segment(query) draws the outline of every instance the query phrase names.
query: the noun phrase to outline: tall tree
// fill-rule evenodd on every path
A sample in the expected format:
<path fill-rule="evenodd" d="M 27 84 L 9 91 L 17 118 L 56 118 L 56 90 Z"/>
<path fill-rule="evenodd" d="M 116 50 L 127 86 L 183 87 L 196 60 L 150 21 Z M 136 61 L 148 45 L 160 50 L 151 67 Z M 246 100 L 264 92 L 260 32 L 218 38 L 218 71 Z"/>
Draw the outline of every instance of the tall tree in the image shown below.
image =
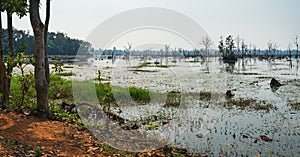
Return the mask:
<path fill-rule="evenodd" d="M 221 35 L 218 47 L 219 51 L 220 54 L 223 55 L 224 55 L 225 51 L 224 48 L 225 50 L 223 39 L 223 38 Z"/>
<path fill-rule="evenodd" d="M 1 2 L 1 9 L 6 10 L 7 16 L 7 29 L 8 33 L 9 53 L 11 58 L 14 59 L 14 43 L 13 32 L 12 19 L 12 15 L 15 13 L 21 18 L 26 15 L 28 9 L 27 8 L 27 0 L 6 0 Z M 10 90 L 11 75 L 13 70 L 13 66 L 11 62 L 8 62 L 6 67 L 7 71 L 8 86 L 8 90 Z M 5 82 L 6 84 L 6 81 Z"/>
<path fill-rule="evenodd" d="M 0 0 L 0 32 L 0 92 L 2 93 L 2 97 L 3 103 L 7 102 L 9 99 L 9 93 L 8 82 L 8 78 L 6 72 L 6 67 L 3 60 L 4 56 L 3 44 L 2 37 L 2 13 L 3 9 L 2 8 L 4 1 L 2 0 Z"/>
<path fill-rule="evenodd" d="M 38 111 L 42 111 L 45 112 L 47 117 L 51 117 L 51 113 L 49 109 L 48 97 L 48 93 L 49 83 L 47 79 L 47 73 L 49 72 L 46 72 L 47 68 L 45 61 L 47 60 L 44 58 L 48 56 L 46 56 L 45 39 L 45 31 L 47 31 L 48 30 L 43 22 L 41 21 L 39 9 L 40 0 L 29 0 L 29 5 L 30 19 L 32 27 L 34 34 L 35 56 L 35 84 L 36 88 L 37 96 Z M 48 14 L 46 14 L 46 16 L 51 16 Z M 49 17 L 46 17 L 46 19 L 49 19 Z M 50 10 L 50 6 L 48 5 L 48 6 Z M 45 22 L 47 25 L 47 21 Z M 46 0 L 49 1 L 51 0 Z"/>
<path fill-rule="evenodd" d="M 225 43 L 226 47 L 225 50 L 227 54 L 234 54 L 234 51 L 233 51 L 235 47 L 233 39 L 234 38 L 230 35 L 226 38 Z"/>

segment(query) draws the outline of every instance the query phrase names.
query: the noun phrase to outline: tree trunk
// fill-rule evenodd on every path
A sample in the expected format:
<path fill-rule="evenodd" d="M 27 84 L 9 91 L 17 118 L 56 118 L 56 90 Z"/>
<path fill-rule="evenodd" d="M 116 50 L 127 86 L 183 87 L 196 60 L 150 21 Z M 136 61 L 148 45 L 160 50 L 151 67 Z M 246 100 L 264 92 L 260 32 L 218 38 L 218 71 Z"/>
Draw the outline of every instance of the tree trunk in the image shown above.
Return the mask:
<path fill-rule="evenodd" d="M 50 74 L 49 67 L 48 56 L 47 47 L 48 33 L 48 29 L 50 18 L 50 0 L 47 0 L 46 5 L 46 17 L 45 21 L 44 36 L 44 41 L 45 57 L 45 72 L 46 78 L 48 82 L 49 85 L 50 82 Z"/>
<path fill-rule="evenodd" d="M 3 97 L 3 103 L 5 103 L 9 101 L 9 92 L 8 83 L 8 79 L 6 71 L 6 67 L 3 61 L 4 56 L 4 52 L 2 42 L 3 44 L 2 37 L 2 25 L 1 10 L 0 12 L 0 92 L 2 93 Z"/>
<path fill-rule="evenodd" d="M 40 18 L 39 9 L 40 0 L 30 0 L 29 9 L 30 15 L 30 19 L 34 34 L 34 41 L 35 49 L 34 47 L 35 53 L 35 81 L 37 96 L 37 100 L 38 110 L 46 112 L 47 118 L 51 115 L 50 113 L 48 101 L 48 87 L 49 85 L 46 77 L 46 73 L 45 68 L 46 70 L 45 59 L 45 52 L 44 43 L 45 45 L 44 36 L 44 31 L 45 27 Z"/>
<path fill-rule="evenodd" d="M 14 57 L 14 45 L 13 32 L 12 19 L 12 15 L 10 15 L 10 11 L 9 10 L 5 11 L 7 12 L 7 23 L 8 39 L 9 49 L 10 55 L 13 59 Z M 13 69 L 13 64 L 12 66 L 9 62 L 7 65 L 7 75 L 9 76 L 8 79 L 8 88 L 10 91 L 11 76 Z"/>
<path fill-rule="evenodd" d="M 3 46 L 2 42 L 3 44 L 2 37 L 2 14 L 0 10 L 0 60 L 3 61 L 4 53 Z"/>

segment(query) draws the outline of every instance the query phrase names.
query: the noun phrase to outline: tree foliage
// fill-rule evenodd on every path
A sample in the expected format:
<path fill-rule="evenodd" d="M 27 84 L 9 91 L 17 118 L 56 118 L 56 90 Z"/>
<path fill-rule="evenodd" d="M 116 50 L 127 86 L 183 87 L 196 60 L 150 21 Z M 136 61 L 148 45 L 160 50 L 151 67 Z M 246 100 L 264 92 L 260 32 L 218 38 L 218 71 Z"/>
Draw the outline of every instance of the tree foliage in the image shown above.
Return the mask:
<path fill-rule="evenodd" d="M 56 32 L 49 32 L 48 35 L 47 50 L 49 55 L 76 55 L 79 50 L 82 54 L 87 54 L 88 52 L 92 50 L 92 45 L 88 42 L 76 39 L 73 39 L 69 37 L 65 34 L 60 32 L 54 33 Z M 27 45 L 27 49 L 25 50 L 26 54 L 34 54 L 34 39 L 32 35 L 30 35 L 29 31 L 20 30 L 14 29 L 14 35 L 13 33 L 14 43 L 14 49 L 18 49 L 20 46 Z M 6 29 L 4 29 L 2 35 L 4 51 L 4 55 L 8 55 L 8 33 Z"/>

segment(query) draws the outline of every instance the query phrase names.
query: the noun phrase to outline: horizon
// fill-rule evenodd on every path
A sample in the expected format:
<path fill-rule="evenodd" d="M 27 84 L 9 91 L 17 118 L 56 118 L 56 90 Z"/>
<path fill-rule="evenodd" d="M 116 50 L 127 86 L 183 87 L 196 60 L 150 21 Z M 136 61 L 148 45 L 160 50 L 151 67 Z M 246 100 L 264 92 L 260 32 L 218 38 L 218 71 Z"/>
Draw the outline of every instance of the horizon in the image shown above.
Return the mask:
<path fill-rule="evenodd" d="M 106 20 L 122 12 L 137 8 L 146 7 L 157 7 L 170 9 L 185 15 L 198 23 L 208 33 L 214 44 L 211 48 L 216 50 L 220 36 L 226 37 L 228 35 L 233 35 L 234 38 L 238 36 L 244 39 L 247 45 L 254 45 L 261 49 L 266 49 L 269 41 L 276 42 L 279 46 L 279 50 L 286 50 L 291 43 L 293 50 L 294 48 L 293 38 L 300 35 L 300 20 L 300 14 L 297 14 L 297 6 L 300 6 L 300 2 L 296 0 L 280 1 L 273 1 L 269 0 L 265 1 L 252 0 L 252 1 L 241 2 L 237 0 L 230 0 L 225 2 L 221 1 L 209 1 L 205 0 L 197 1 L 195 0 L 187 2 L 182 0 L 173 1 L 169 0 L 159 1 L 160 0 L 146 1 L 148 0 L 104 1 L 89 0 L 87 1 L 73 0 L 72 5 L 66 10 L 64 6 L 70 5 L 70 1 L 51 1 L 51 12 L 49 32 L 61 32 L 66 33 L 69 37 L 84 40 L 86 40 L 89 34 L 100 24 Z M 119 41 L 110 47 L 121 49 L 127 46 L 126 43 L 133 39 L 139 39 L 132 43 L 135 48 L 145 44 L 142 38 L 133 33 L 123 37 L 123 41 Z M 31 27 L 28 16 L 21 19 L 14 15 L 13 26 L 18 29 L 28 30 L 32 33 Z M 170 44 L 171 48 L 177 48 L 192 49 L 178 40 L 171 36 L 167 39 L 171 42 L 159 43 L 163 45 Z M 3 12 L 2 16 L 3 24 L 3 28 L 6 28 L 6 16 Z M 41 8 L 41 16 L 43 17 L 45 3 L 43 2 Z M 157 35 L 166 36 L 157 31 Z M 204 47 L 199 44 L 198 49 Z M 148 32 L 150 36 L 154 32 Z"/>

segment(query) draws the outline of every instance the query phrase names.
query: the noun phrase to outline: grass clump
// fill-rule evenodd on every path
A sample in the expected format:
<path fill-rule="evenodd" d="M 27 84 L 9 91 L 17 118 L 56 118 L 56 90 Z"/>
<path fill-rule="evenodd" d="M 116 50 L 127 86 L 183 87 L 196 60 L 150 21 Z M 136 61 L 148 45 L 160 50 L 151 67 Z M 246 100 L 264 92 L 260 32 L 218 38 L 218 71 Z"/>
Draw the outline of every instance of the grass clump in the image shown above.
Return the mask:
<path fill-rule="evenodd" d="M 55 75 L 62 76 L 72 76 L 74 74 L 71 72 L 60 72 L 62 73 L 58 73 Z"/>
<path fill-rule="evenodd" d="M 144 89 L 135 87 L 129 87 L 129 92 L 131 97 L 134 101 L 141 102 L 150 102 L 150 91 L 148 89 Z"/>
<path fill-rule="evenodd" d="M 64 79 L 59 76 L 62 76 L 58 74 L 54 74 L 50 76 L 50 80 L 49 91 L 49 98 L 53 100 L 60 99 L 66 99 L 72 101 L 73 101 L 72 81 Z"/>

